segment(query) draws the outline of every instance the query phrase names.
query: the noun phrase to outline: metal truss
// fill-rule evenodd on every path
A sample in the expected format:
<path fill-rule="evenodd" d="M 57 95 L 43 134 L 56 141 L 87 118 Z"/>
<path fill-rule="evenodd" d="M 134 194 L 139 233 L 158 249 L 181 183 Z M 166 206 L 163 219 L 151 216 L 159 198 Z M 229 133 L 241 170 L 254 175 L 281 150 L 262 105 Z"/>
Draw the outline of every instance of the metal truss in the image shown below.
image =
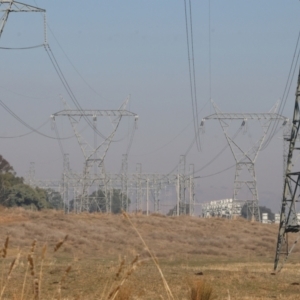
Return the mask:
<path fill-rule="evenodd" d="M 296 91 L 295 103 L 292 124 L 290 134 L 286 133 L 286 140 L 289 144 L 286 160 L 284 182 L 283 194 L 281 206 L 280 220 L 274 266 L 274 270 L 280 271 L 288 257 L 292 252 L 300 237 L 300 235 L 298 234 L 293 244 L 289 243 L 288 236 L 293 233 L 299 233 L 300 227 L 299 220 L 297 216 L 298 211 L 296 205 L 299 200 L 300 173 L 299 168 L 299 164 L 296 163 L 299 156 L 300 145 L 299 140 L 300 112 L 299 108 L 300 102 L 300 69 L 299 72 Z"/>
<path fill-rule="evenodd" d="M 161 205 L 165 200 L 161 199 L 163 189 L 172 189 L 178 191 L 180 184 L 185 187 L 184 191 L 189 193 L 189 198 L 184 195 L 183 196 L 186 201 L 178 206 L 178 200 L 172 202 L 167 204 L 172 207 L 171 214 L 174 215 L 187 214 L 193 217 L 194 213 L 195 198 L 194 195 L 194 165 L 190 165 L 189 174 L 185 176 L 185 183 L 182 179 L 182 174 L 155 174 L 142 173 L 142 168 L 141 164 L 137 164 L 136 173 L 128 173 L 127 159 L 127 155 L 123 155 L 122 166 L 122 171 L 117 174 L 106 173 L 106 185 L 99 187 L 105 193 L 105 209 L 103 210 L 98 206 L 97 210 L 108 213 L 112 213 L 112 196 L 114 192 L 120 192 L 122 209 L 129 212 L 129 197 L 132 202 L 134 208 L 130 211 L 142 212 L 148 215 L 151 213 L 162 213 L 161 209 Z M 65 213 L 73 212 L 78 213 L 82 212 L 82 193 L 84 178 L 80 173 L 73 172 L 70 168 L 68 154 L 64 155 L 64 168 L 61 180 L 36 180 L 34 176 L 34 163 L 31 163 L 28 181 L 32 187 L 50 188 L 60 192 L 64 202 Z M 88 200 L 88 205 L 98 205 L 99 199 L 94 198 L 89 195 Z M 89 177 L 90 183 L 100 181 L 96 174 L 93 174 Z M 177 211 L 177 207 L 184 205 L 186 206 L 186 210 Z"/>
<path fill-rule="evenodd" d="M 46 13 L 46 10 L 33 6 L 19 2 L 12 0 L 0 0 L 0 12 L 4 12 L 0 19 L 0 39 L 2 34 L 10 13 L 13 12 L 35 12 Z"/>
<path fill-rule="evenodd" d="M 110 180 L 106 177 L 106 173 L 104 164 L 104 160 L 117 130 L 120 124 L 122 117 L 134 117 L 136 123 L 138 119 L 138 115 L 125 109 L 129 100 L 129 96 L 120 107 L 118 110 L 76 110 L 70 109 L 65 100 L 62 98 L 65 108 L 65 109 L 54 114 L 51 117 L 54 123 L 57 117 L 68 117 L 73 130 L 83 154 L 85 161 L 84 169 L 82 178 L 80 178 L 82 186 L 81 197 L 81 202 L 78 208 L 81 211 L 89 211 L 90 203 L 90 199 L 89 197 L 92 186 L 97 196 L 99 186 L 103 190 L 105 195 L 108 195 L 106 186 L 110 184 Z M 94 142 L 93 144 L 87 141 L 78 130 L 78 127 L 82 120 L 88 121 L 93 124 L 92 128 L 94 132 Z M 105 136 L 98 131 L 97 126 L 97 117 L 105 117 L 110 121 L 112 128 L 108 136 Z M 109 202 L 107 198 L 106 200 L 109 207 Z M 101 141 L 98 140 L 100 134 Z M 92 120 L 87 119 L 92 117 Z"/>
<path fill-rule="evenodd" d="M 177 203 L 176 207 L 177 211 L 177 215 L 186 214 L 186 208 L 187 210 L 186 203 L 186 177 L 186 156 L 181 154 L 178 166 L 177 183 Z"/>
<path fill-rule="evenodd" d="M 134 113 L 120 108 L 120 110 L 76 110 L 66 109 L 56 113 L 52 116 L 58 117 L 56 116 L 63 116 L 80 117 L 82 118 L 83 116 L 96 117 L 100 116 L 103 117 L 118 117 L 129 116 L 134 117 L 138 116 Z M 123 105 L 125 105 L 126 106 L 128 102 L 128 98 L 127 98 Z"/>
<path fill-rule="evenodd" d="M 35 182 L 35 164 L 36 163 L 32 162 L 30 164 L 29 170 L 26 174 L 24 180 L 25 184 L 27 184 L 31 186 L 34 186 Z"/>
<path fill-rule="evenodd" d="M 255 170 L 255 164 L 259 151 L 260 151 L 271 124 L 275 121 L 282 121 L 286 124 L 286 118 L 278 114 L 277 111 L 278 103 L 267 113 L 225 113 L 220 110 L 214 102 L 212 103 L 216 113 L 206 117 L 202 120 L 201 124 L 203 127 L 206 120 L 218 120 L 221 126 L 226 139 L 236 162 L 236 167 L 234 183 L 232 217 L 241 215 L 241 209 L 244 203 L 247 205 L 247 211 L 253 220 L 260 221 L 260 215 L 258 201 L 259 200 L 257 190 L 257 182 Z M 243 149 L 235 140 L 235 136 L 230 135 L 228 131 L 230 124 L 234 121 L 241 121 L 241 128 L 246 128 L 247 122 L 253 120 L 259 123 L 262 129 L 262 133 L 259 139 L 248 149 Z M 251 197 L 242 197 L 240 193 L 245 186 L 250 193 Z M 244 180 L 241 177 L 246 174 L 250 179 Z"/>
<path fill-rule="evenodd" d="M 189 195 L 189 211 L 188 213 L 190 216 L 194 216 L 195 198 L 195 186 L 194 177 L 195 169 L 194 164 L 190 164 L 189 169 L 189 175 L 186 182 L 188 183 Z"/>
<path fill-rule="evenodd" d="M 122 162 L 121 175 L 121 190 L 120 188 L 121 194 L 121 203 L 122 209 L 123 211 L 127 211 L 129 207 L 128 198 L 128 158 L 128 154 L 123 154 Z"/>

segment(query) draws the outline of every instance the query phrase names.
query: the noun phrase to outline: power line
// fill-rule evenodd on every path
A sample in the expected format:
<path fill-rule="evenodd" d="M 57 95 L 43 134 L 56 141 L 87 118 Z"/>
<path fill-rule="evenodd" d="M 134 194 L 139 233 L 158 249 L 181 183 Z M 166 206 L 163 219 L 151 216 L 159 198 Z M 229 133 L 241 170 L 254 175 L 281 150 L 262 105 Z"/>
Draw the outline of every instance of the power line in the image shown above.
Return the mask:
<path fill-rule="evenodd" d="M 65 56 L 75 71 L 86 85 L 97 95 L 101 97 L 103 99 L 108 102 L 111 102 L 107 99 L 106 99 L 91 86 L 78 70 L 75 66 L 74 64 L 69 57 L 66 52 L 61 45 L 55 35 L 50 26 L 48 22 L 46 24 L 54 39 Z M 38 2 L 34 0 L 35 3 L 38 7 L 37 3 Z"/>
<path fill-rule="evenodd" d="M 26 136 L 27 136 L 35 132 L 36 131 L 32 130 L 31 131 L 24 134 L 12 136 L 0 136 L 1 139 L 11 139 L 20 138 Z M 48 123 L 49 123 L 49 120 L 47 120 L 47 121 L 42 124 L 42 125 L 35 129 L 38 130 L 44 126 Z"/>
<path fill-rule="evenodd" d="M 191 0 L 189 0 L 190 14 L 190 23 L 191 41 L 192 59 L 193 78 L 194 88 L 195 107 L 195 108 L 197 127 L 199 126 L 198 113 L 197 93 L 196 84 L 196 77 L 195 68 L 194 51 L 194 44 L 193 29 L 192 12 L 192 7 Z"/>
<path fill-rule="evenodd" d="M 195 171 L 194 170 L 194 174 L 198 173 L 210 165 L 225 151 L 229 145 L 227 144 L 226 144 L 217 155 L 213 158 L 207 163 L 199 169 Z M 236 138 L 242 129 L 241 126 L 234 135 L 232 139 L 233 141 Z M 191 175 L 193 174 L 188 174 Z"/>
<path fill-rule="evenodd" d="M 211 62 L 211 2 L 212 1 L 208 0 L 209 8 L 209 13 L 208 11 L 209 18 L 208 22 L 209 38 L 209 99 L 212 99 L 212 79 Z"/>
<path fill-rule="evenodd" d="M 51 49 L 49 44 L 45 44 L 45 49 L 52 64 L 63 86 L 74 104 L 79 111 L 83 112 L 83 110 L 79 102 L 75 96 L 71 88 L 58 63 Z M 84 115 L 82 116 L 85 120 L 94 131 L 100 136 L 104 139 L 108 138 L 106 137 L 96 128 L 94 128 L 93 124 L 89 118 Z"/>
<path fill-rule="evenodd" d="M 278 111 L 279 114 L 283 114 L 282 113 L 285 107 L 290 91 L 292 82 L 295 75 L 296 67 L 297 67 L 300 54 L 300 48 L 297 55 L 297 50 L 299 45 L 300 37 L 300 30 L 299 32 L 294 52 L 289 72 L 287 80 L 285 86 L 283 94 L 281 99 L 280 104 Z M 279 122 L 279 120 L 277 120 L 273 125 L 270 132 L 269 136 L 266 141 L 264 147 L 261 149 L 264 150 L 266 146 L 267 147 L 273 137 L 275 136 L 276 132 L 275 132 L 278 126 Z"/>
<path fill-rule="evenodd" d="M 36 129 L 34 128 L 27 123 L 23 120 L 10 109 L 0 98 L 0 106 L 1 106 L 14 118 L 19 122 L 25 126 L 27 128 L 31 130 L 31 131 L 36 133 L 47 138 L 48 138 L 52 139 L 57 140 L 57 138 L 47 135 L 37 130 L 40 128 Z M 59 138 L 62 140 L 69 139 L 74 137 L 74 135 L 72 136 L 63 138 Z"/>
<path fill-rule="evenodd" d="M 59 133 L 57 129 L 56 122 L 54 124 L 54 128 L 56 135 L 56 136 L 58 140 L 60 150 L 63 157 L 64 157 L 64 152 L 63 148 L 62 143 L 59 137 Z"/>
<path fill-rule="evenodd" d="M 138 155 L 133 155 L 136 156 L 140 156 L 149 155 L 154 153 L 164 148 L 170 144 L 180 136 L 193 122 L 193 120 L 187 124 L 179 133 L 166 143 L 163 145 L 150 152 Z M 206 106 L 210 101 L 211 100 L 208 100 L 199 111 L 198 115 L 200 115 L 200 114 Z M 193 138 L 193 142 L 195 139 L 195 135 Z M 197 130 L 197 135 L 199 132 L 199 130 Z"/>
<path fill-rule="evenodd" d="M 185 18 L 186 32 L 186 36 L 188 56 L 189 77 L 190 83 L 190 90 L 192 105 L 192 110 L 194 127 L 194 131 L 196 139 L 198 151 L 199 150 L 201 149 L 199 136 L 197 136 L 198 129 L 197 131 L 197 129 L 199 125 L 197 107 L 196 79 L 195 72 L 194 57 L 193 34 L 192 17 L 192 13 L 191 0 L 189 0 L 189 9 L 187 7 L 187 2 L 188 1 L 184 0 Z M 189 15 L 188 16 L 188 12 L 189 10 Z M 192 60 L 192 65 L 191 63 Z"/>
<path fill-rule="evenodd" d="M 14 48 L 4 47 L 0 47 L 1 50 L 28 50 L 38 48 L 44 47 L 44 44 L 40 44 L 40 45 L 33 46 L 23 47 Z"/>
<path fill-rule="evenodd" d="M 2 86 L 0 86 L 0 90 L 1 89 L 8 91 L 10 93 L 23 97 L 33 99 L 39 100 L 43 99 L 47 99 L 45 98 L 39 97 L 35 97 L 27 95 L 21 94 L 17 92 L 14 91 Z"/>
<path fill-rule="evenodd" d="M 211 177 L 222 173 L 230 169 L 231 169 L 236 166 L 235 164 L 233 165 L 228 167 L 218 172 L 204 176 L 198 176 L 194 177 L 194 179 L 205 178 Z"/>
<path fill-rule="evenodd" d="M 75 105 L 81 112 L 83 110 L 82 109 L 79 103 L 71 89 L 59 65 L 51 49 L 49 44 L 43 44 L 44 47 L 56 72 L 64 87 L 67 92 Z M 31 128 L 27 123 L 27 125 L 19 118 L 7 107 L 4 106 L 6 105 L 2 102 L 1 106 L 2 106 L 12 115 L 17 119 L 25 126 L 38 133 L 35 128 Z M 89 126 L 93 128 L 93 126 L 91 122 L 88 118 L 84 116 L 85 119 L 89 125 Z M 102 138 L 106 139 L 106 138 L 102 133 L 97 130 L 96 129 L 97 134 L 101 136 Z M 39 133 L 40 134 L 50 138 L 55 139 L 55 138 Z M 19 49 L 23 50 L 26 48 L 20 48 Z M 10 51 L 12 49 L 6 48 Z"/>

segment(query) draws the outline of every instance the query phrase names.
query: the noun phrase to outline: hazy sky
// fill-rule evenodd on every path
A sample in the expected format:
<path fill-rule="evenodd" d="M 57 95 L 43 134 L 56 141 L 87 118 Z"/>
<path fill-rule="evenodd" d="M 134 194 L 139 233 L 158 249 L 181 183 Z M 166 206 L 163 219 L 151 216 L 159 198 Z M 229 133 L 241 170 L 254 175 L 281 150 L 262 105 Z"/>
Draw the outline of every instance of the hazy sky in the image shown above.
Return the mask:
<path fill-rule="evenodd" d="M 55 56 L 76 97 L 83 108 L 116 109 L 130 93 L 131 97 L 129 109 L 141 116 L 129 157 L 129 170 L 134 172 L 136 163 L 142 163 L 144 173 L 168 173 L 177 165 L 180 155 L 186 153 L 193 139 L 192 110 L 189 88 L 188 61 L 185 28 L 184 1 L 156 0 L 64 1 L 26 0 L 27 4 L 36 5 L 47 10 L 48 32 L 48 41 Z M 283 94 L 299 30 L 300 1 L 258 0 L 245 1 L 237 0 L 220 1 L 211 0 L 211 96 L 223 111 L 267 112 Z M 1 50 L 0 99 L 35 129 L 48 120 L 50 115 L 64 108 L 58 96 L 62 94 L 70 105 L 74 106 L 59 80 L 44 48 L 23 51 Z M 62 158 L 57 141 L 32 134 L 24 137 L 13 139 L 1 139 L 1 154 L 10 161 L 19 175 L 24 176 L 31 162 L 36 162 L 36 176 L 41 179 L 60 178 L 62 169 Z M 196 78 L 200 119 L 212 113 L 211 105 L 205 105 L 209 99 L 209 1 L 196 1 L 192 0 Z M 257 163 L 258 191 L 262 203 L 278 209 L 281 197 L 282 177 L 282 141 L 279 133 L 259 156 Z M 41 14 L 29 14 L 19 13 L 10 15 L 0 42 L 0 47 L 26 47 L 43 43 L 43 20 Z M 219 124 L 215 121 L 208 121 L 206 125 L 206 131 L 202 138 L 202 153 L 194 147 L 187 157 L 187 164 L 193 163 L 197 171 L 221 151 L 226 142 Z M 234 168 L 219 175 L 197 180 L 197 201 L 201 202 L 214 199 L 231 198 L 234 175 Z M 118 172 L 128 143 L 128 130 L 133 124 L 123 119 L 121 128 L 116 138 L 122 140 L 113 144 L 105 162 L 110 172 Z M 1 124 L 0 137 L 21 135 L 29 131 L 1 108 Z M 234 164 L 230 150 L 226 149 L 215 162 L 196 174 L 202 176 L 212 174 Z M 82 171 L 83 157 L 74 138 L 62 142 L 65 152 L 70 153 L 71 166 L 75 170 Z M 57 125 L 61 136 L 68 136 L 73 133 L 67 119 L 59 119 Z M 284 113 L 288 117 L 292 116 L 295 86 L 295 80 Z M 249 133 L 240 136 L 241 143 L 247 143 L 249 138 L 255 139 L 259 132 L 249 126 Z M 44 133 L 55 136 L 48 123 L 39 130 Z M 83 126 L 84 134 L 89 135 L 89 129 Z"/>

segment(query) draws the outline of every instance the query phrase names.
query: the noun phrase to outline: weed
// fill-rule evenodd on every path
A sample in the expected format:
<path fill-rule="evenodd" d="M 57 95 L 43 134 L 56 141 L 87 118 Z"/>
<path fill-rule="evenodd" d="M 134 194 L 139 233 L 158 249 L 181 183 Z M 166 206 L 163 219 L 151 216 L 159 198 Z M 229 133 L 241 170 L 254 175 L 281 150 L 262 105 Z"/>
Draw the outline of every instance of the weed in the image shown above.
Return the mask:
<path fill-rule="evenodd" d="M 204 280 L 195 280 L 191 285 L 190 299 L 193 300 L 212 300 L 213 298 L 213 289 L 211 285 L 207 282 Z"/>

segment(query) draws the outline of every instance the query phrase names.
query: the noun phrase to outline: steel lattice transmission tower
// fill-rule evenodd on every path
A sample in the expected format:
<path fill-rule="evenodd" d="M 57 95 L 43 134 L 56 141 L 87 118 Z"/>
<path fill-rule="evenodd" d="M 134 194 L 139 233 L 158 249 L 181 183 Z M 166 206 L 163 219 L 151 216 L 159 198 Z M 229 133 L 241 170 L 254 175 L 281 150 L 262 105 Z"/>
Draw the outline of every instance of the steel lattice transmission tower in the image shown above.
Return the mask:
<path fill-rule="evenodd" d="M 45 14 L 46 10 L 33 6 L 19 2 L 12 0 L 0 0 L 0 10 L 3 14 L 0 18 L 0 39 L 2 34 L 10 13 L 15 12 L 37 12 L 44 13 L 44 20 L 46 20 Z M 46 39 L 46 22 L 44 22 L 45 28 L 45 41 Z"/>
<path fill-rule="evenodd" d="M 54 122 L 56 117 L 68 117 L 79 145 L 84 156 L 85 161 L 83 174 L 81 180 L 82 189 L 81 194 L 81 200 L 79 204 L 79 212 L 84 211 L 88 211 L 90 206 L 90 198 L 89 200 L 90 187 L 96 186 L 96 192 L 99 186 L 103 189 L 105 194 L 107 211 L 110 211 L 109 204 L 110 202 L 108 198 L 107 183 L 109 182 L 109 178 L 107 178 L 104 164 L 104 160 L 121 121 L 122 117 L 134 117 L 136 123 L 138 119 L 138 115 L 125 109 L 129 100 L 129 96 L 120 107 L 118 110 L 78 110 L 70 109 L 64 99 L 62 99 L 65 105 L 65 109 L 54 114 L 51 117 Z M 79 131 L 78 127 L 82 120 L 87 120 L 87 118 L 92 118 L 92 128 L 94 132 L 94 143 L 89 143 L 87 139 L 83 137 Z M 107 136 L 101 135 L 101 141 L 97 141 L 100 133 L 97 128 L 97 117 L 102 117 L 108 119 L 112 126 L 111 132 Z"/>
<path fill-rule="evenodd" d="M 241 215 L 241 209 L 245 203 L 247 206 L 247 213 L 250 213 L 251 218 L 260 221 L 260 217 L 258 201 L 257 182 L 255 170 L 255 163 L 271 124 L 275 121 L 281 120 L 285 122 L 286 118 L 278 114 L 277 111 L 278 103 L 267 113 L 225 113 L 220 110 L 214 102 L 212 102 L 215 112 L 216 113 L 206 117 L 202 120 L 201 125 L 204 126 L 205 120 L 218 120 L 221 126 L 226 139 L 236 162 L 236 166 L 234 184 L 233 198 L 232 217 Z M 234 136 L 229 133 L 230 124 L 234 121 L 242 122 L 240 128 L 245 127 L 250 120 L 258 121 L 262 130 L 262 133 L 259 139 L 248 149 L 243 149 L 243 146 L 237 143 Z M 249 193 L 250 192 L 251 197 L 241 196 L 240 192 L 245 186 Z"/>
<path fill-rule="evenodd" d="M 285 172 L 284 184 L 280 218 L 280 222 L 278 236 L 274 266 L 274 270 L 280 271 L 284 263 L 293 250 L 300 237 L 300 234 L 298 236 L 293 244 L 289 246 L 288 237 L 288 233 L 296 233 L 300 231 L 299 221 L 297 217 L 297 212 L 296 203 L 299 202 L 299 196 L 300 174 L 299 167 L 293 159 L 294 155 L 299 155 L 300 146 L 298 132 L 299 134 L 300 118 L 300 112 L 299 108 L 300 102 L 300 69 L 299 71 L 296 92 L 294 111 L 291 131 L 287 139 L 289 143 L 289 147 Z"/>

